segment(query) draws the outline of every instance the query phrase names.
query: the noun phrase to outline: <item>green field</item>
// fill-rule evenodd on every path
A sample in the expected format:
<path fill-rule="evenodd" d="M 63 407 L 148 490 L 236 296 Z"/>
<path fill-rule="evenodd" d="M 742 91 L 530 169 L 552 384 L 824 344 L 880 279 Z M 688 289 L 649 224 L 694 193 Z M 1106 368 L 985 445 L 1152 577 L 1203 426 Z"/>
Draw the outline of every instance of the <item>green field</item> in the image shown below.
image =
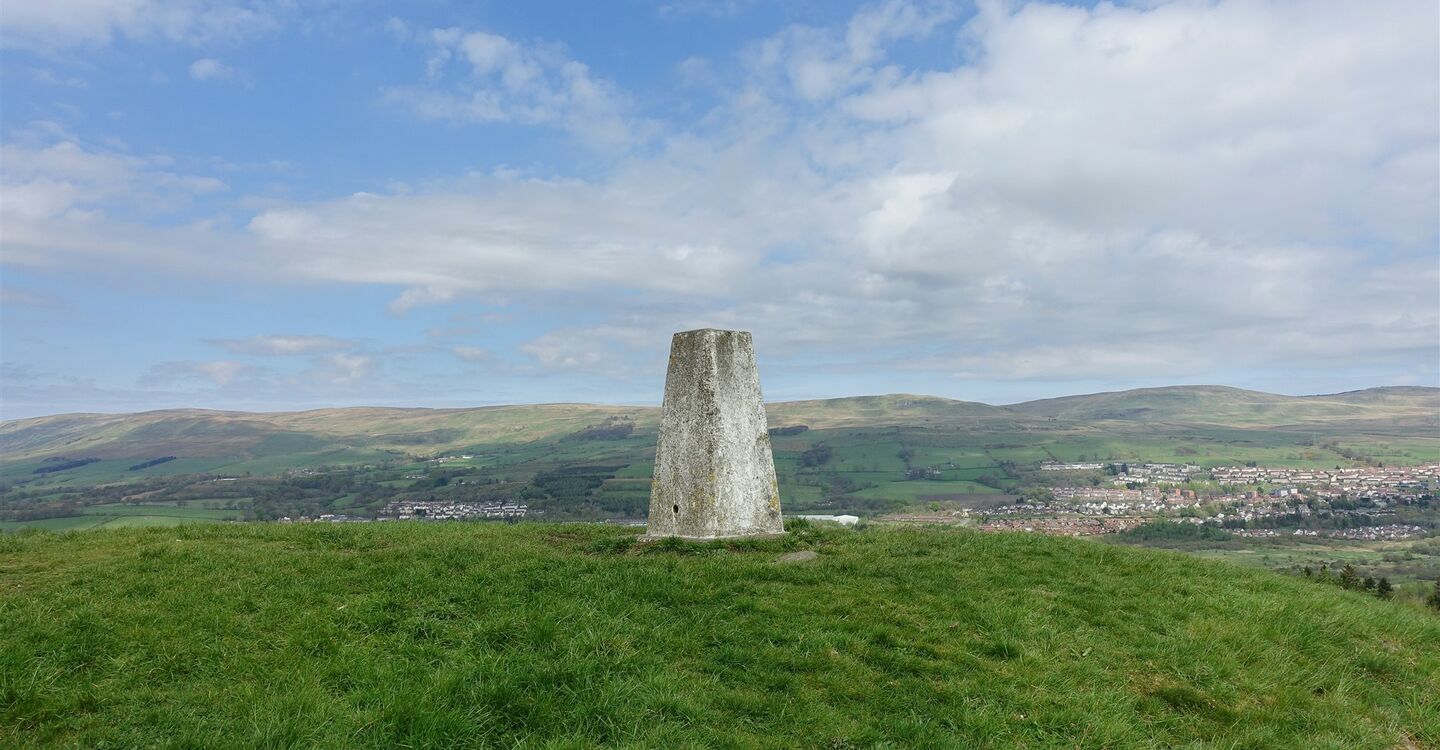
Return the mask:
<path fill-rule="evenodd" d="M 191 523 L 212 523 L 240 519 L 240 511 L 195 507 L 178 507 L 172 503 L 154 504 L 103 504 L 84 507 L 77 516 L 21 522 L 0 522 L 0 531 L 14 531 L 25 528 L 33 528 L 54 531 L 77 530 L 93 528 L 121 528 L 143 526 L 173 526 Z"/>
<path fill-rule="evenodd" d="M 901 500 L 909 503 L 932 499 L 942 499 L 949 496 L 979 494 L 996 494 L 1000 491 L 993 488 L 968 481 L 933 481 L 917 480 L 914 481 L 895 482 L 857 492 L 858 496 Z"/>
<path fill-rule="evenodd" d="M 934 529 L 819 530 L 799 523 L 785 540 L 633 548 L 633 530 L 596 526 L 386 523 L 355 525 L 231 525 L 0 536 L 0 747 L 580 748 L 584 747 L 1269 748 L 1414 748 L 1440 745 L 1440 618 L 1405 606 L 1244 567 L 1086 541 Z M 820 553 L 814 561 L 785 564 L 778 556 L 802 548 Z"/>
<path fill-rule="evenodd" d="M 1433 581 L 1440 580 L 1440 537 L 1403 541 L 1368 541 L 1328 539 L 1299 542 L 1284 540 L 1252 539 L 1233 549 L 1193 549 L 1188 551 L 1201 556 L 1222 559 L 1241 564 L 1291 572 L 1300 570 L 1307 566 L 1316 571 L 1323 565 L 1335 571 L 1347 564 L 1354 565 L 1363 576 L 1386 577 L 1414 599 L 1419 600 L 1431 589 Z"/>
<path fill-rule="evenodd" d="M 64 517 L 15 522 L 8 521 L 0 522 L 0 531 L 18 531 L 24 529 L 32 529 L 50 531 L 66 531 L 79 530 L 96 527 L 111 519 L 106 517 L 87 515 L 77 515 Z"/>

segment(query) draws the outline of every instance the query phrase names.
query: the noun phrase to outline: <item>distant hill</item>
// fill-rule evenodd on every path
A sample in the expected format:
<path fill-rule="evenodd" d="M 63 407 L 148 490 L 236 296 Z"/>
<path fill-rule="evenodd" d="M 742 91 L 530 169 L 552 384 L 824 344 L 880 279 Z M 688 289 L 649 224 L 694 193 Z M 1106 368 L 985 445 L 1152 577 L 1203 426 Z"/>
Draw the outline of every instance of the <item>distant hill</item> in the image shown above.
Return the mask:
<path fill-rule="evenodd" d="M 610 417 L 627 417 L 649 424 L 659 417 L 657 409 L 587 405 L 551 404 L 452 409 L 390 408 L 359 407 L 271 413 L 248 413 L 199 410 L 167 410 L 118 415 L 73 414 L 0 422 L 0 458 L 15 460 L 57 453 L 124 459 L 150 454 L 192 457 L 369 451 L 429 452 L 453 446 L 541 439 L 577 430 Z"/>
<path fill-rule="evenodd" d="M 325 464 L 357 463 L 401 455 L 426 456 L 475 446 L 524 443 L 562 438 L 615 419 L 633 423 L 635 438 L 654 437 L 659 408 L 573 404 L 545 404 L 449 409 L 355 407 L 272 413 L 252 413 L 190 409 L 153 411 L 133 414 L 69 414 L 0 422 L 0 464 L 9 465 L 48 458 L 122 460 L 133 463 L 174 455 L 167 472 L 204 471 L 223 465 L 256 472 Z M 776 403 L 767 406 L 771 427 L 804 426 L 812 430 L 905 427 L 987 432 L 1083 429 L 1105 424 L 1227 426 L 1241 428 L 1298 426 L 1319 431 L 1333 425 L 1440 437 L 1440 388 L 1386 388 L 1323 396 L 1290 397 L 1219 386 L 1179 386 L 1074 396 L 998 406 L 921 395 L 897 394 Z"/>
<path fill-rule="evenodd" d="M 4 637 L 0 639 L 0 747 L 625 748 L 1419 748 L 1440 746 L 1440 617 L 1362 593 L 1214 561 L 1067 539 L 935 529 L 822 530 L 795 523 L 786 539 L 634 547 L 637 530 L 597 525 L 386 523 L 364 524 L 251 524 L 0 536 Z M 819 555 L 802 563 L 779 559 L 798 549 Z"/>
<path fill-rule="evenodd" d="M 806 424 L 813 428 L 828 428 L 854 426 L 878 426 L 892 424 L 906 424 L 928 420 L 1013 420 L 1025 418 L 1004 408 L 981 403 L 910 394 L 889 394 L 885 395 L 774 403 L 767 405 L 768 418 L 773 427 L 788 424 Z"/>
<path fill-rule="evenodd" d="M 1004 408 L 1030 416 L 1074 420 L 1108 420 L 1153 421 L 1236 426 L 1280 425 L 1336 421 L 1389 421 L 1397 424 L 1440 427 L 1440 388 L 1380 388 L 1341 394 L 1294 397 L 1221 386 L 1174 386 L 1072 396 L 1019 403 Z"/>
<path fill-rule="evenodd" d="M 1431 409 L 1440 410 L 1440 388 L 1417 386 L 1392 386 L 1375 388 L 1324 395 L 1306 396 L 1302 398 L 1358 404 L 1373 404 L 1388 403 L 1402 405 L 1427 404 Z"/>
<path fill-rule="evenodd" d="M 152 454 L 184 457 L 348 450 L 427 452 L 468 445 L 531 441 L 570 434 L 607 419 L 629 419 L 641 430 L 656 429 L 659 408 L 572 404 L 543 404 L 451 409 L 352 407 L 276 413 L 248 413 L 186 409 L 124 414 L 71 414 L 0 422 L 0 458 L 19 459 L 62 452 L 111 459 Z M 897 394 L 769 404 L 771 425 L 804 424 L 812 428 L 903 424 L 928 420 L 984 419 L 1029 420 L 1003 408 L 935 397 Z"/>

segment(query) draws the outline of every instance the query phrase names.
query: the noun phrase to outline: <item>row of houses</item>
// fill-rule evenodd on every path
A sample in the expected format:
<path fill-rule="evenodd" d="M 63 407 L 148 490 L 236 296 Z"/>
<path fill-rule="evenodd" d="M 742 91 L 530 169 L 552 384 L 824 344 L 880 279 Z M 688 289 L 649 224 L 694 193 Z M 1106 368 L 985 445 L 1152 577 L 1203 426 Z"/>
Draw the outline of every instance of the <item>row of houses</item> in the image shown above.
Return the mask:
<path fill-rule="evenodd" d="M 496 519 L 516 519 L 525 517 L 528 511 L 527 504 L 512 501 L 484 503 L 462 503 L 440 500 L 397 500 L 388 504 L 384 511 L 384 515 L 402 520 L 414 519 L 431 520 L 473 520 Z"/>
<path fill-rule="evenodd" d="M 1097 462 L 1077 462 L 1073 463 L 1047 462 L 1040 465 L 1041 469 L 1047 471 L 1094 471 L 1102 469 L 1104 464 Z"/>
<path fill-rule="evenodd" d="M 1360 467 L 1333 469 L 1304 469 L 1277 467 L 1215 467 L 1211 472 L 1214 479 L 1223 484 L 1251 485 L 1260 484 L 1324 485 L 1355 489 L 1410 486 L 1440 481 L 1440 463 L 1415 466 L 1383 467 Z"/>
<path fill-rule="evenodd" d="M 1122 477 L 1116 481 L 1144 484 L 1164 483 L 1177 484 L 1188 482 L 1201 472 L 1201 466 L 1189 464 L 1151 463 L 1142 464 L 1121 464 L 1117 466 L 1117 473 Z"/>

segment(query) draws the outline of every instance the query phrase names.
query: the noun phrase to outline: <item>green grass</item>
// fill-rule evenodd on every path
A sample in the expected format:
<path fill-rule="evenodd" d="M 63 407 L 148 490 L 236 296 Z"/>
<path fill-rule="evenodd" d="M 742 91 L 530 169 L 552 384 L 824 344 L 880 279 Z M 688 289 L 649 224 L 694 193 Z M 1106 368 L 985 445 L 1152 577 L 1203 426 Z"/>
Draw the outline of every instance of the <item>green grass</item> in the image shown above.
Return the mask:
<path fill-rule="evenodd" d="M 780 485 L 781 496 L 785 503 L 805 505 L 819 501 L 823 498 L 823 488 L 812 485 L 789 484 L 782 481 Z"/>
<path fill-rule="evenodd" d="M 83 512 L 88 515 L 119 516 L 169 516 L 177 518 L 197 520 L 232 520 L 238 517 L 238 511 L 195 507 L 181 507 L 170 504 L 128 504 L 118 503 L 94 505 L 83 508 Z"/>
<path fill-rule="evenodd" d="M 151 527 L 170 527 L 199 522 L 203 523 L 209 521 L 166 515 L 127 514 L 107 517 L 99 524 L 93 528 L 109 529 Z"/>
<path fill-rule="evenodd" d="M 223 509 L 230 504 L 242 505 L 253 498 L 246 496 L 231 498 L 226 497 L 206 498 L 200 498 L 184 500 L 169 500 L 157 501 L 147 500 L 146 505 L 158 506 L 185 507 L 199 509 Z M 186 505 L 180 506 L 180 502 Z"/>
<path fill-rule="evenodd" d="M 935 529 L 820 530 L 797 523 L 788 538 L 728 544 L 632 546 L 634 530 L 595 526 L 385 523 L 361 525 L 232 525 L 0 536 L 0 747 L 586 748 L 591 747 L 1261 748 L 1386 748 L 1440 746 L 1440 619 L 1407 607 L 1236 565 L 1084 541 Z M 819 560 L 781 565 L 775 558 L 794 549 L 815 549 Z"/>
<path fill-rule="evenodd" d="M 26 521 L 10 521 L 0 522 L 0 532 L 13 532 L 28 529 L 51 531 L 70 531 L 96 527 L 106 522 L 107 518 L 83 515 L 72 516 Z"/>
<path fill-rule="evenodd" d="M 124 478 L 127 473 L 133 478 L 141 472 L 129 472 L 127 468 L 136 462 L 128 459 L 98 461 L 75 468 L 39 475 L 33 474 L 34 470 L 45 465 L 39 462 L 7 465 L 0 475 L 9 480 L 22 479 L 32 480 L 37 484 L 90 484 Z"/>
<path fill-rule="evenodd" d="M 1032 447 L 998 447 L 987 450 L 987 454 L 996 461 L 1007 460 L 1022 464 L 1037 464 L 1051 459 L 1050 454 L 1042 447 L 1034 446 Z"/>

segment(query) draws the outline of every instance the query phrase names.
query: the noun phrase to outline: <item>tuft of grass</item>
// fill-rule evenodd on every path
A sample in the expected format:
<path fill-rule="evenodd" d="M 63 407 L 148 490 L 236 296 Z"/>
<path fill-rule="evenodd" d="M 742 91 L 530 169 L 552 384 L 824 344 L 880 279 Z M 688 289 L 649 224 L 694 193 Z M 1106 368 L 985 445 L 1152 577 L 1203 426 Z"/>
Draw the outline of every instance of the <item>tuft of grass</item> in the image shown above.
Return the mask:
<path fill-rule="evenodd" d="M 1440 746 L 1440 619 L 1391 602 L 1230 564 L 1075 540 L 922 528 L 837 529 L 796 523 L 786 538 L 636 544 L 635 530 L 607 526 L 388 523 L 356 525 L 209 525 L 0 536 L 0 747 L 143 747 L 488 748 L 633 747 L 1220 748 L 1247 747 L 1379 748 Z M 805 566 L 776 563 L 778 555 L 803 548 L 822 553 Z"/>

